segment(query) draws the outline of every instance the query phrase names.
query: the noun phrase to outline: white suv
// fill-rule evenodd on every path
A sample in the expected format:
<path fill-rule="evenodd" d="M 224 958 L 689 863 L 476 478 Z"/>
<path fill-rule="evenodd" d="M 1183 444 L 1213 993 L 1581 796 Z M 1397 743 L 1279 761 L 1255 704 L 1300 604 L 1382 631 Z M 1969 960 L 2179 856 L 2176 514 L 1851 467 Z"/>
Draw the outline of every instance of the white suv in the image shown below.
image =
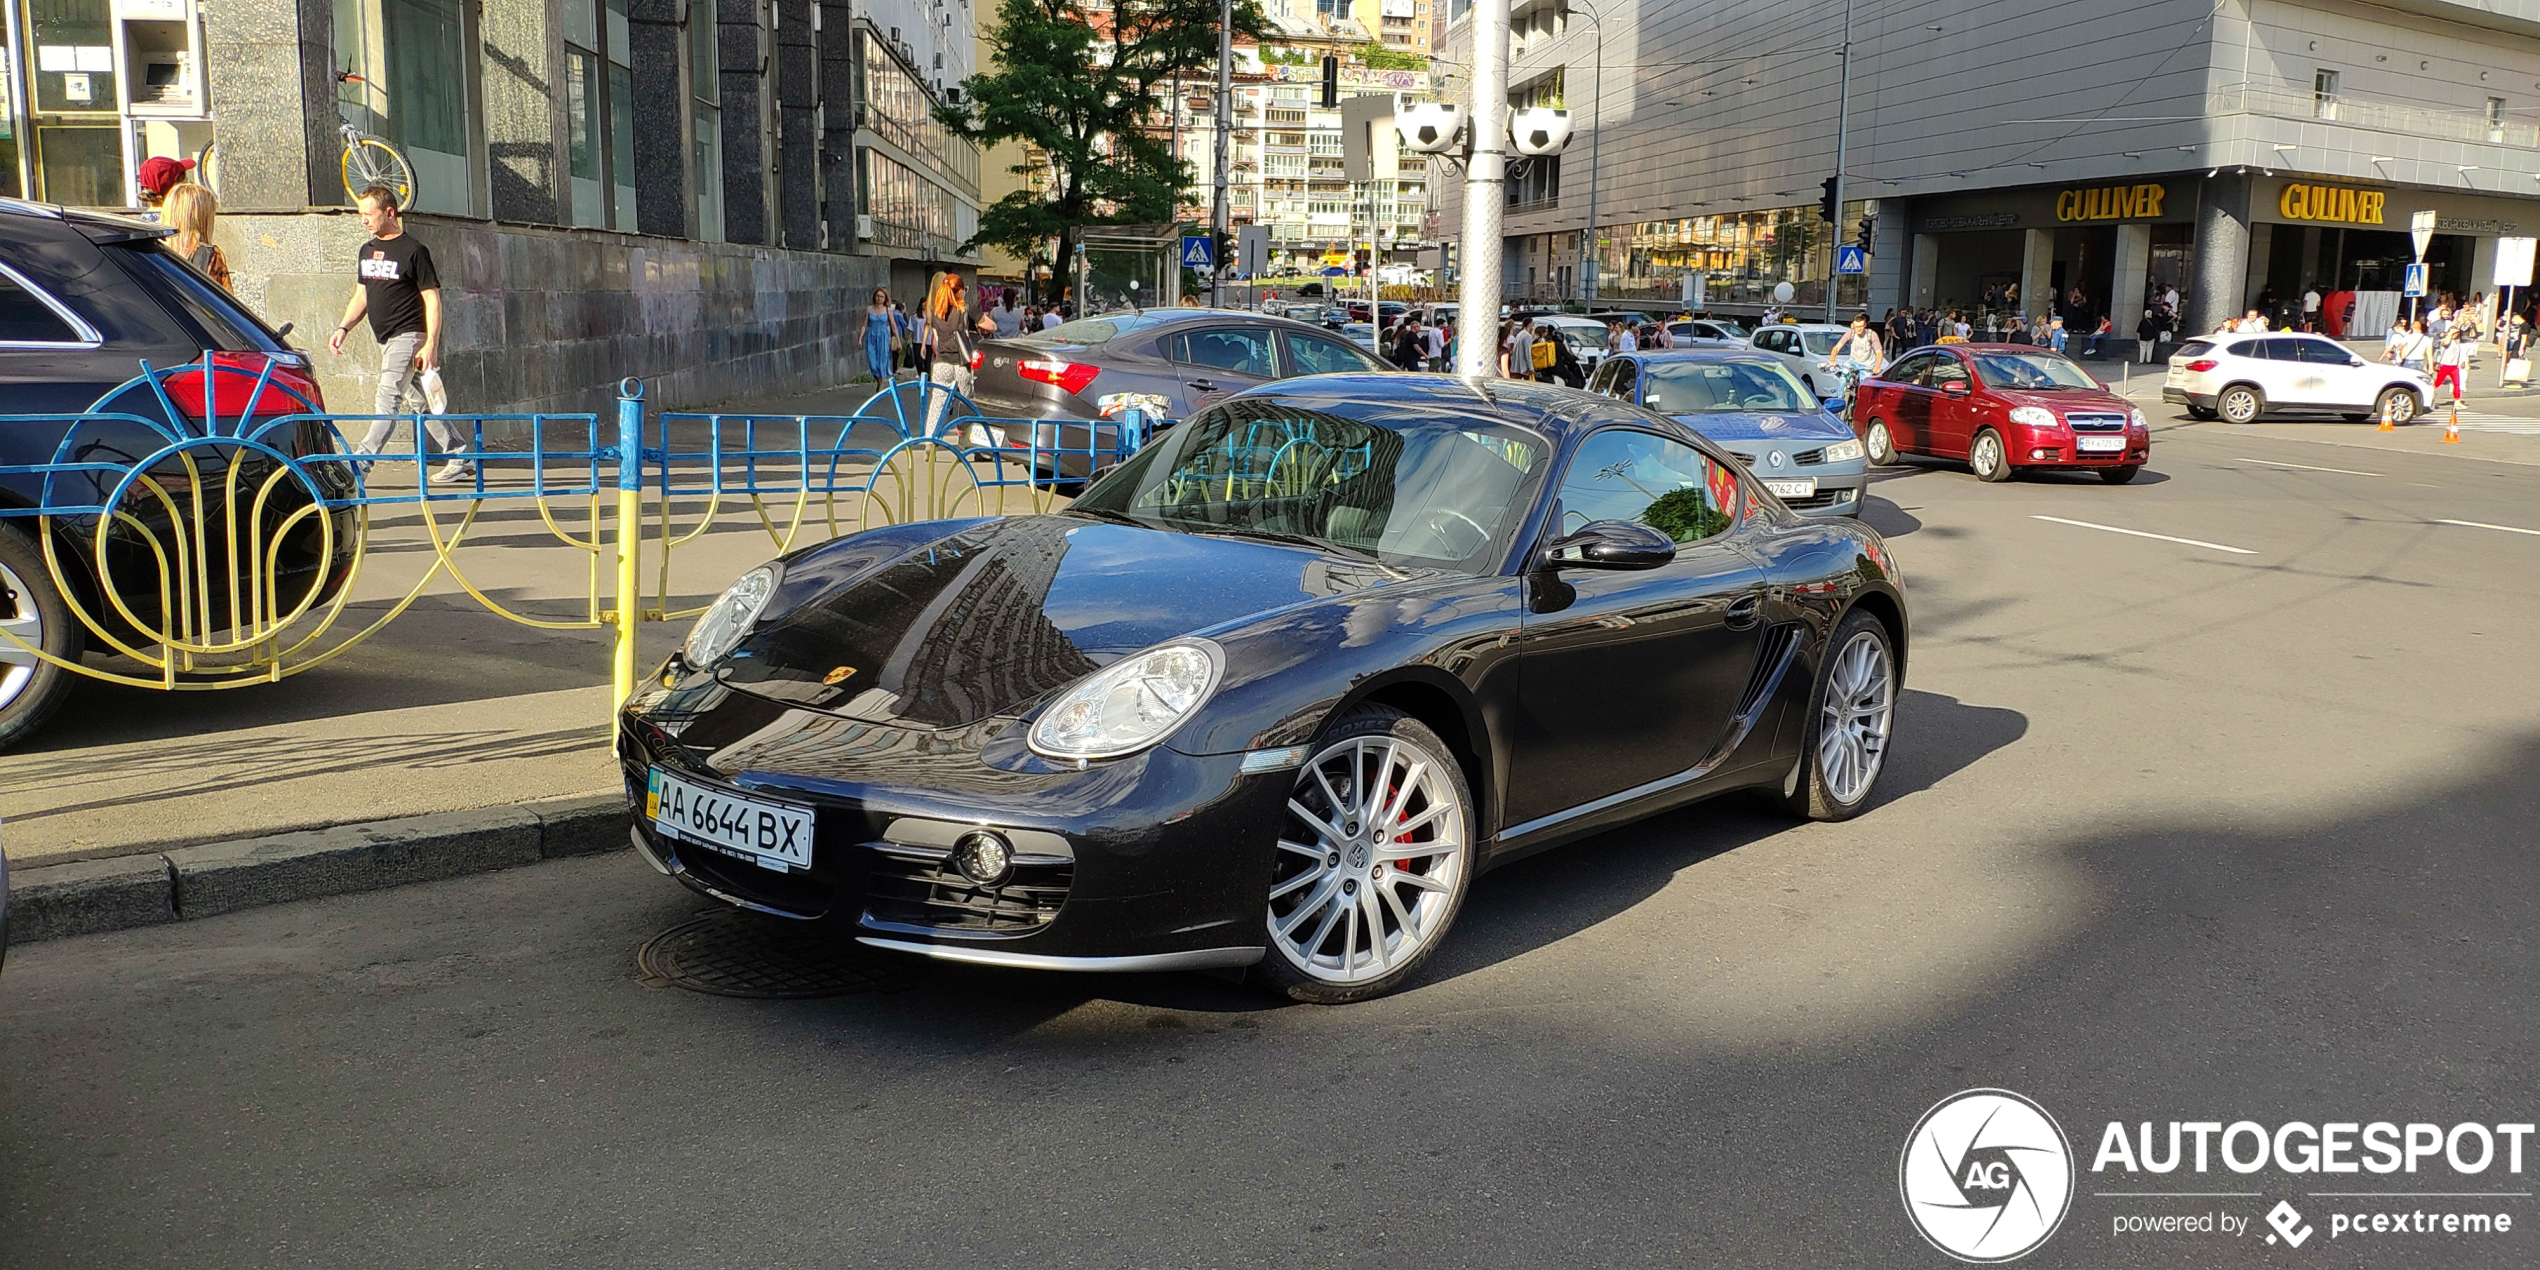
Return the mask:
<path fill-rule="evenodd" d="M 1843 380 L 1823 367 L 1826 358 L 1848 329 L 1844 324 L 1770 324 L 1754 332 L 1751 341 L 1753 349 L 1773 356 L 1819 400 L 1841 396 Z"/>
<path fill-rule="evenodd" d="M 2425 373 L 2393 364 L 2365 360 L 2333 341 L 2318 336 L 2290 333 L 2203 336 L 2186 341 L 2169 361 L 2163 401 L 2185 405 L 2193 418 L 2243 424 L 2276 410 L 2329 411 L 2357 423 L 2387 413 L 2397 422 L 2405 423 L 2431 407 L 2432 387 Z"/>

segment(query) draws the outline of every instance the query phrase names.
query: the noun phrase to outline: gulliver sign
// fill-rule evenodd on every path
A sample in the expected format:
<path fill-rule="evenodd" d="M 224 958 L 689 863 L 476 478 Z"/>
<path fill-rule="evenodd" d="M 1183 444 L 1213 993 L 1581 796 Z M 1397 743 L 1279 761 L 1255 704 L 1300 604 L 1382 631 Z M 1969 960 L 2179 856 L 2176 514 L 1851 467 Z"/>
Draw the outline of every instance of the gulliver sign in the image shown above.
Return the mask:
<path fill-rule="evenodd" d="M 2055 207 L 2057 219 L 2063 222 L 2152 218 L 2161 216 L 2165 190 L 2161 184 L 2138 184 L 2127 186 L 2096 187 L 2064 190 L 2057 196 Z"/>
<path fill-rule="evenodd" d="M 2386 196 L 2384 192 L 2332 186 L 2294 183 L 2286 185 L 2279 199 L 2279 211 L 2287 220 L 2338 222 L 2375 225 L 2384 223 L 2383 213 Z"/>

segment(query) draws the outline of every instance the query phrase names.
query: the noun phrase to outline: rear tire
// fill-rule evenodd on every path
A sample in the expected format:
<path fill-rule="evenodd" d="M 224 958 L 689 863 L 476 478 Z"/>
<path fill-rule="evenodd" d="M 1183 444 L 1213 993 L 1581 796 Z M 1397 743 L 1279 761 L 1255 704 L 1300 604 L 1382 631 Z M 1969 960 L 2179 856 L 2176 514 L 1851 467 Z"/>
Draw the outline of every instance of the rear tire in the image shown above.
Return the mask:
<path fill-rule="evenodd" d="M 77 661 L 83 644 L 79 625 L 53 584 L 39 548 L 16 526 L 0 525 L 0 628 L 64 661 Z M 0 750 L 30 737 L 50 718 L 70 689 L 74 673 L 61 666 L 35 658 L 17 643 L 0 639 Z"/>
<path fill-rule="evenodd" d="M 1978 479 L 1987 483 L 1998 483 L 2009 480 L 2014 474 L 2014 469 L 2007 457 L 2007 451 L 2000 435 L 1995 429 L 1988 427 L 1979 431 L 1972 442 L 1969 454 L 1970 466 Z"/>
<path fill-rule="evenodd" d="M 1791 815 L 1819 821 L 1845 821 L 1865 809 L 1883 765 L 1894 722 L 1894 708 L 1900 694 L 1893 648 L 1885 625 L 1872 615 L 1855 608 L 1836 628 L 1820 661 L 1810 697 L 1799 763 L 1782 791 L 1781 804 Z"/>
<path fill-rule="evenodd" d="M 1874 417 L 1867 422 L 1864 438 L 1866 457 L 1873 466 L 1892 466 L 1897 462 L 1898 453 L 1894 445 L 1892 435 L 1884 421 Z"/>
<path fill-rule="evenodd" d="M 2099 476 L 2103 481 L 2110 484 L 2121 485 L 2133 481 L 2142 470 L 2140 465 L 2100 469 Z"/>
<path fill-rule="evenodd" d="M 2264 410 L 2265 402 L 2254 388 L 2246 385 L 2234 385 L 2224 390 L 2218 399 L 2216 408 L 2223 421 L 2236 425 L 2252 424 Z"/>

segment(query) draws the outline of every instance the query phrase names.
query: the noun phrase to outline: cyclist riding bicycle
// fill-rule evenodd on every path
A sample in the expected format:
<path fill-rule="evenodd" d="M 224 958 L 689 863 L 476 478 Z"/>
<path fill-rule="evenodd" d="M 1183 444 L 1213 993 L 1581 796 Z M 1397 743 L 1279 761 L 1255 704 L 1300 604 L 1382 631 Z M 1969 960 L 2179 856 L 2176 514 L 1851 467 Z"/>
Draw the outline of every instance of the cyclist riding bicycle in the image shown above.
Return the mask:
<path fill-rule="evenodd" d="M 1848 330 L 1830 350 L 1821 367 L 1838 375 L 1841 385 L 1841 397 L 1847 409 L 1862 375 L 1872 374 L 1883 368 L 1885 358 L 1879 338 L 1871 327 L 1866 314 L 1855 314 Z"/>

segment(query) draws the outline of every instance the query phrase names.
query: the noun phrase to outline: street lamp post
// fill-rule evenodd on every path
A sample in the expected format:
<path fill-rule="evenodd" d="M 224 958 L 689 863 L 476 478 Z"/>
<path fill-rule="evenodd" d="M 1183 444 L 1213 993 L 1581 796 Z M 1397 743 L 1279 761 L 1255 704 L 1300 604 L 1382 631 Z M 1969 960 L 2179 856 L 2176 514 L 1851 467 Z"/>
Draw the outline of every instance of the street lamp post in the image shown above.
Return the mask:
<path fill-rule="evenodd" d="M 1845 167 L 1847 154 L 1852 0 L 1845 0 L 1839 49 L 1839 102 L 1833 194 L 1834 220 L 1830 228 L 1831 249 L 1828 253 L 1828 287 L 1826 297 L 1826 320 L 1830 323 L 1836 321 L 1845 188 Z"/>
<path fill-rule="evenodd" d="M 1592 307 L 1596 298 L 1598 181 L 1601 165 L 1601 113 L 1602 31 L 1601 16 L 1582 5 L 1573 3 L 1568 6 L 1570 11 L 1584 13 L 1590 21 L 1594 34 L 1594 70 L 1591 93 L 1591 151 L 1587 209 L 1580 253 L 1580 296 L 1583 307 Z"/>
<path fill-rule="evenodd" d="M 1472 150 L 1466 167 L 1461 237 L 1464 265 L 1459 281 L 1456 374 L 1477 383 L 1496 373 L 1497 334 L 1502 282 L 1502 240 L 1508 131 L 1506 88 L 1511 0 L 1476 0 L 1470 25 L 1473 64 L 1467 118 Z"/>
<path fill-rule="evenodd" d="M 1214 186 L 1211 245 L 1212 251 L 1225 242 L 1229 226 L 1230 140 L 1232 122 L 1231 99 L 1231 62 L 1233 50 L 1231 36 L 1232 0 L 1220 0 L 1220 34 L 1215 107 Z M 1222 307 L 1222 291 L 1227 262 L 1213 259 L 1209 285 L 1209 302 L 1212 307 Z"/>

